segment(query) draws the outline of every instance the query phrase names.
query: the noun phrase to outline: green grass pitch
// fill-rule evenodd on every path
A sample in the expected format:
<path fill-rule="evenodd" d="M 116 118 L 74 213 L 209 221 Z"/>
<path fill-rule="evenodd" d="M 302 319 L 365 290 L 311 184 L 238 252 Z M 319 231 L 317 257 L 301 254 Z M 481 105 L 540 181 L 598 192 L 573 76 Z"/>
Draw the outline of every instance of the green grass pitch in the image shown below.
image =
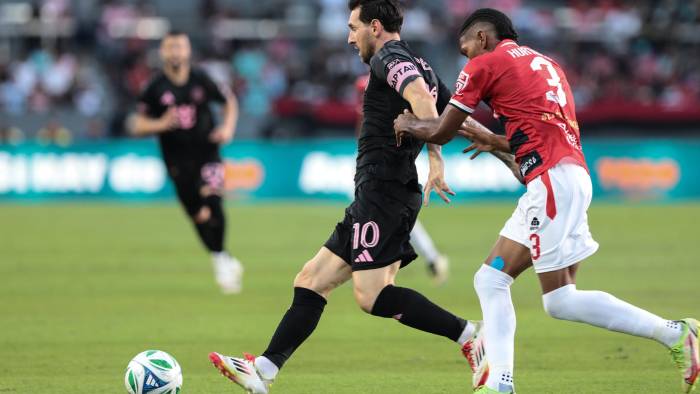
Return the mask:
<path fill-rule="evenodd" d="M 0 205 L 0 393 L 123 393 L 123 374 L 129 359 L 142 350 L 156 348 L 172 353 L 184 369 L 184 393 L 240 393 L 210 365 L 206 355 L 212 350 L 226 353 L 261 352 L 290 302 L 293 275 L 318 250 L 344 212 L 340 205 L 284 204 L 239 205 L 228 202 L 228 246 L 246 265 L 244 294 L 237 296 L 222 296 L 214 284 L 210 262 L 178 206 L 173 203 L 146 205 L 90 204 Z M 347 284 L 333 293 L 318 329 L 287 364 L 272 389 L 278 393 L 470 393 L 470 373 L 455 344 L 361 312 L 352 299 L 351 288 Z M 593 234 L 602 247 L 579 271 L 579 288 L 603 290 L 668 318 L 698 317 L 698 272 L 700 204 L 666 205 L 609 205 L 595 202 L 589 213 Z M 531 271 L 518 280 L 512 290 L 518 316 L 515 383 L 519 393 L 680 393 L 680 377 L 662 345 L 578 324 L 552 320 L 543 313 L 537 280 Z M 468 319 L 480 318 L 480 312 L 471 279 L 515 204 L 467 204 L 449 208 L 433 202 L 436 206 L 425 209 L 420 216 L 437 243 L 451 258 L 452 277 L 444 287 L 433 287 L 427 277 L 421 259 L 399 273 L 398 284 L 417 289 L 446 308 Z"/>

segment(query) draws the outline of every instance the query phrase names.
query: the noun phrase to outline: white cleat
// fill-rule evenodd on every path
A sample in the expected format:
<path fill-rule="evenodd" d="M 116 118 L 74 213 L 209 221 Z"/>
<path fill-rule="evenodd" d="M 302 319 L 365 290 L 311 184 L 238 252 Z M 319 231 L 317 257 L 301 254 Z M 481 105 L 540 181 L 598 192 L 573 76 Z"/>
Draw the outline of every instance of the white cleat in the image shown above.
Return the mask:
<path fill-rule="evenodd" d="M 215 352 L 209 353 L 209 359 L 213 364 L 223 375 L 243 388 L 247 393 L 256 394 L 268 394 L 272 382 L 263 380 L 259 374 L 254 364 L 255 359 L 252 355 L 245 353 L 243 358 L 225 356 Z"/>
<path fill-rule="evenodd" d="M 244 270 L 242 264 L 235 258 L 224 252 L 221 252 L 213 257 L 214 270 L 217 283 L 224 294 L 239 294 L 242 290 L 242 278 Z"/>
<path fill-rule="evenodd" d="M 484 336 L 482 331 L 483 327 L 483 322 L 479 321 L 471 321 L 475 326 L 475 331 L 471 339 L 466 342 L 465 343 L 462 348 L 462 353 L 467 360 L 471 368 L 473 375 L 473 388 L 476 389 L 486 384 L 489 374 L 489 368 L 485 349 Z"/>
<path fill-rule="evenodd" d="M 443 255 L 439 255 L 435 260 L 428 263 L 428 268 L 429 272 L 433 279 L 434 285 L 440 285 L 444 284 L 447 280 L 449 275 L 449 259 Z"/>

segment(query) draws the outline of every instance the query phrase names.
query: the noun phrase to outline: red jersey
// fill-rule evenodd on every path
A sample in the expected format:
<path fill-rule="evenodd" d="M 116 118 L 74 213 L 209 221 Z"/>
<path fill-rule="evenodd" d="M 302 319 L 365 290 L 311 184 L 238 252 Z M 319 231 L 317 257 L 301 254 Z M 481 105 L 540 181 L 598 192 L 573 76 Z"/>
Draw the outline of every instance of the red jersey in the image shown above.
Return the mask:
<path fill-rule="evenodd" d="M 449 104 L 471 114 L 482 99 L 505 124 L 506 136 L 526 183 L 535 178 L 564 159 L 587 168 L 581 146 L 579 128 L 576 120 L 574 99 L 563 71 L 555 61 L 526 46 L 521 46 L 512 40 L 502 40 L 494 51 L 479 56 L 468 62 L 458 77 L 455 92 Z"/>

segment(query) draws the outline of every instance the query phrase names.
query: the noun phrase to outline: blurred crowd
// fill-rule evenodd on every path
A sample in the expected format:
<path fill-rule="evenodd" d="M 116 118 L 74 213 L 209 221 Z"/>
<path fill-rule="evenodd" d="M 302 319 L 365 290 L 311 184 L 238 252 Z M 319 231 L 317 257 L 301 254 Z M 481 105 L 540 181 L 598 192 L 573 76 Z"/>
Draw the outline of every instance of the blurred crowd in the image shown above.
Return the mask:
<path fill-rule="evenodd" d="M 197 61 L 216 81 L 231 86 L 238 96 L 242 111 L 241 134 L 250 137 L 309 136 L 350 133 L 356 120 L 357 93 L 354 87 L 355 79 L 369 71 L 346 42 L 347 1 L 343 0 L 289 1 L 257 0 L 182 2 L 178 14 L 168 15 L 168 2 L 150 1 L 103 0 L 82 11 L 70 0 L 31 1 L 31 19 L 47 24 L 71 21 L 70 33 L 48 39 L 43 36 L 10 37 L 11 48 L 0 46 L 0 110 L 8 120 L 0 120 L 0 141 L 11 142 L 35 137 L 47 143 L 67 144 L 75 138 L 97 138 L 124 135 L 123 122 L 140 91 L 158 66 L 156 38 L 171 25 L 191 33 Z M 456 52 L 456 32 L 470 11 L 485 6 L 501 9 L 512 17 L 523 43 L 551 55 L 563 65 L 574 92 L 579 113 L 607 113 L 612 119 L 631 118 L 643 111 L 697 114 L 700 105 L 700 0 L 665 0 L 643 1 L 609 0 L 530 1 L 522 0 L 407 0 L 403 36 L 439 70 L 448 87 L 466 60 Z M 36 116 L 44 121 L 24 131 L 21 119 Z M 10 19 L 0 7 L 0 24 Z M 84 119 L 79 126 L 69 119 Z"/>

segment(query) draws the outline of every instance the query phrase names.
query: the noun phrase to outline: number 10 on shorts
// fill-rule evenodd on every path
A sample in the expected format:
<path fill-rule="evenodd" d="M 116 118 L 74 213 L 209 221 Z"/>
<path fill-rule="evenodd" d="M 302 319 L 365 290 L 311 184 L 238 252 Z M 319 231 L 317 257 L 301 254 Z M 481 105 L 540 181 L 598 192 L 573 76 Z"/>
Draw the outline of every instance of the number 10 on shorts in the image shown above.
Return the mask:
<path fill-rule="evenodd" d="M 363 224 L 359 223 L 353 223 L 353 249 L 358 249 L 360 245 L 364 248 L 371 248 L 377 245 L 379 241 L 380 234 L 379 227 L 376 222 L 370 221 Z"/>

